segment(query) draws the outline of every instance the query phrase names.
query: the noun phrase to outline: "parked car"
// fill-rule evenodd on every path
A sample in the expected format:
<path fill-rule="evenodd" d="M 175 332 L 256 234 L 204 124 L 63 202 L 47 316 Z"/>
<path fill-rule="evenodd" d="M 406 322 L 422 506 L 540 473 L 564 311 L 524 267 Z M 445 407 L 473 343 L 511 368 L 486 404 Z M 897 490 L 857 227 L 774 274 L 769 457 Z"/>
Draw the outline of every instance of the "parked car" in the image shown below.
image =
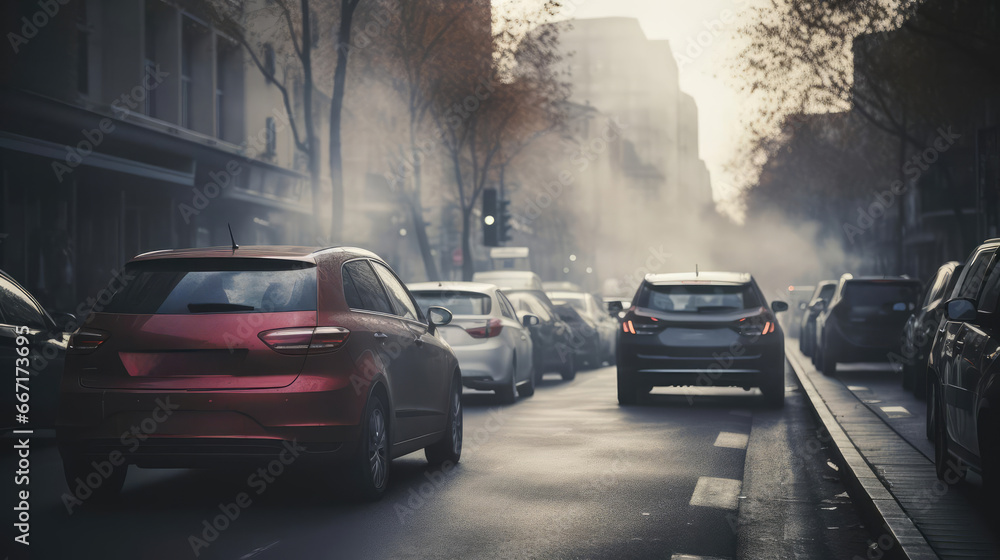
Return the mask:
<path fill-rule="evenodd" d="M 916 309 L 921 286 L 918 280 L 901 277 L 855 277 L 846 273 L 840 280 L 830 302 L 817 318 L 817 347 L 813 358 L 823 375 L 834 375 L 837 363 L 887 361 L 891 359 L 890 355 L 900 352 L 900 333 L 909 315 Z"/>
<path fill-rule="evenodd" d="M 789 285 L 783 298 L 789 305 L 793 312 L 786 315 L 784 327 L 790 332 L 798 332 L 801 330 L 802 310 L 806 309 L 807 303 L 812 300 L 811 296 L 815 291 L 816 286 L 808 285 Z"/>
<path fill-rule="evenodd" d="M 530 271 L 510 270 L 497 270 L 493 271 L 475 272 L 471 281 L 498 285 L 502 289 L 526 289 L 540 292 L 544 292 L 543 284 L 539 276 L 535 273 Z"/>
<path fill-rule="evenodd" d="M 546 293 L 555 306 L 566 304 L 572 306 L 588 325 L 597 331 L 597 346 L 585 355 L 586 366 L 593 368 L 600 367 L 603 362 L 615 364 L 615 339 L 618 328 L 618 322 L 610 317 L 605 308 L 596 297 L 589 293 L 583 292 L 554 291 Z M 567 320 L 572 328 L 577 329 L 572 320 Z"/>
<path fill-rule="evenodd" d="M 0 367 L 11 377 L 2 397 L 4 414 L 0 418 L 0 430 L 50 428 L 55 427 L 59 381 L 63 372 L 65 352 L 69 338 L 68 325 L 75 323 L 75 316 L 68 314 L 50 315 L 34 297 L 6 273 L 0 270 Z M 22 424 L 15 422 L 15 406 L 21 406 L 25 413 L 26 422 Z M 27 379 L 20 382 L 21 390 L 15 391 L 15 377 Z M 27 394 L 27 403 L 17 400 L 16 393 Z"/>
<path fill-rule="evenodd" d="M 927 353 L 933 341 L 938 327 L 944 317 L 945 304 L 953 290 L 963 267 L 956 261 L 952 261 L 941 266 L 933 277 L 925 286 L 920 298 L 920 306 L 911 314 L 903 328 L 901 349 L 902 373 L 902 383 L 904 388 L 913 391 L 918 398 L 925 398 L 926 392 Z"/>
<path fill-rule="evenodd" d="M 568 325 L 571 338 L 570 346 L 574 352 L 574 363 L 579 367 L 596 368 L 603 362 L 603 355 L 601 335 L 597 327 L 592 320 L 580 313 L 578 309 L 569 303 L 561 303 L 554 305 L 553 309 L 561 321 Z"/>
<path fill-rule="evenodd" d="M 540 322 L 530 328 L 534 351 L 535 371 L 535 379 L 536 383 L 542 380 L 544 373 L 551 371 L 559 372 L 563 380 L 569 381 L 575 378 L 577 369 L 576 362 L 578 339 L 574 334 L 572 329 L 558 314 L 547 298 L 543 299 L 536 292 L 525 290 L 513 290 L 504 292 L 521 318 L 529 314 L 537 316 Z"/>
<path fill-rule="evenodd" d="M 784 335 L 774 315 L 788 309 L 787 303 L 777 299 L 769 305 L 751 274 L 726 272 L 648 274 L 640 286 L 618 334 L 618 400 L 621 405 L 634 404 L 655 386 L 714 386 L 759 387 L 768 405 L 780 407 L 784 401 Z"/>
<path fill-rule="evenodd" d="M 547 281 L 542 283 L 543 288 L 546 292 L 559 291 L 567 291 L 580 292 L 585 291 L 580 285 L 567 281 Z"/>
<path fill-rule="evenodd" d="M 1000 497 L 1000 444 L 996 436 L 1000 427 L 1000 416 L 995 405 L 1000 399 L 1000 364 L 996 361 L 1000 353 L 1000 268 L 997 256 L 1000 239 L 993 239 L 985 242 L 974 251 L 957 281 L 955 289 L 945 306 L 945 318 L 938 329 L 928 357 L 927 430 L 933 435 L 937 476 L 950 483 L 960 480 L 966 467 L 979 473 L 988 492 L 994 498 Z"/>
<path fill-rule="evenodd" d="M 325 481 L 341 483 L 339 465 L 345 466 L 350 489 L 365 498 L 379 498 L 387 488 L 391 459 L 423 449 L 430 464 L 457 463 L 462 451 L 462 390 L 459 363 L 440 331 L 452 318 L 450 311 L 434 307 L 425 314 L 386 263 L 373 253 L 361 249 L 258 246 L 156 251 L 136 256 L 125 267 L 126 284 L 71 337 L 62 384 L 58 441 L 67 481 L 73 489 L 92 474 L 92 463 L 118 455 L 123 463 L 108 472 L 94 494 L 106 498 L 119 493 L 129 467 L 203 467 L 251 460 L 254 465 L 277 458 L 320 462 Z"/>
<path fill-rule="evenodd" d="M 825 308 L 837 287 L 837 280 L 825 280 L 818 283 L 803 311 L 800 323 L 799 347 L 801 352 L 807 356 L 812 356 L 815 350 L 816 336 L 816 318 Z"/>
<path fill-rule="evenodd" d="M 529 327 L 539 324 L 539 317 L 527 313 L 520 319 L 509 301 L 496 285 L 471 282 L 429 282 L 413 284 L 409 286 L 419 306 L 425 309 L 436 306 L 452 311 L 453 318 L 450 324 L 440 329 L 441 334 L 454 350 L 462 371 L 462 384 L 473 389 L 494 391 L 502 402 L 513 403 L 518 395 L 526 397 L 533 395 L 535 387 L 533 355 L 534 350 Z"/>

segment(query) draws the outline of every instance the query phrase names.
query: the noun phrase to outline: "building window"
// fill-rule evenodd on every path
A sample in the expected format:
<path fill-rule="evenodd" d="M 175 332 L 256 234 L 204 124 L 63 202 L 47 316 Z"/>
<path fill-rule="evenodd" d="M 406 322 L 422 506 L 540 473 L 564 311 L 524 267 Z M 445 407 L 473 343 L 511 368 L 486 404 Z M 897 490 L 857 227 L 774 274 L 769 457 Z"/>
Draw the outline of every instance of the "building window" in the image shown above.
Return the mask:
<path fill-rule="evenodd" d="M 274 117 L 267 117 L 265 123 L 266 144 L 265 149 L 265 154 L 269 157 L 275 157 L 277 146 L 277 138 L 276 123 Z"/>
<path fill-rule="evenodd" d="M 77 19 L 77 32 L 76 65 L 77 88 L 78 92 L 85 95 L 89 93 L 89 49 L 90 29 L 88 20 L 87 5 L 87 0 L 80 0 L 78 4 Z"/>

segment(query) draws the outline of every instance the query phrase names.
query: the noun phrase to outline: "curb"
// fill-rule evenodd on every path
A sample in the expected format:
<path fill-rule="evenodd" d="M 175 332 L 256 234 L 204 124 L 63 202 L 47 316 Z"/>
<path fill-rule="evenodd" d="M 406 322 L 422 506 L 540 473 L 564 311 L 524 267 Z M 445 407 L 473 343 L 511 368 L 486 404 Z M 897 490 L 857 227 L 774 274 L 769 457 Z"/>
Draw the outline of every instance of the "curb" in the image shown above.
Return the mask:
<path fill-rule="evenodd" d="M 786 351 L 786 357 L 813 410 L 835 445 L 831 449 L 841 469 L 841 475 L 851 497 L 869 528 L 881 527 L 884 532 L 877 540 L 877 544 L 884 553 L 897 558 L 913 560 L 933 560 L 939 558 L 910 518 L 872 469 L 847 435 L 810 380 L 806 376 L 797 356 Z M 889 547 L 882 544 L 883 537 L 888 537 L 893 541 Z"/>

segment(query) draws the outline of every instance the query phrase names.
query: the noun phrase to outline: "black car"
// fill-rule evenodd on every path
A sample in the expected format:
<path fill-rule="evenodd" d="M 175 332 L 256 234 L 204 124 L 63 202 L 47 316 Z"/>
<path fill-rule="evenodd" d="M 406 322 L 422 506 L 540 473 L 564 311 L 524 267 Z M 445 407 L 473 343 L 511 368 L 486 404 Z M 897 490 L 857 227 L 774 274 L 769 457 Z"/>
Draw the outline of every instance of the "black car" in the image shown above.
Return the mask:
<path fill-rule="evenodd" d="M 784 398 L 784 336 L 774 314 L 788 309 L 787 302 L 775 301 L 768 307 L 766 299 L 752 276 L 746 273 L 702 272 L 646 275 L 618 332 L 618 400 L 621 405 L 634 404 L 655 386 L 711 386 L 760 387 L 767 403 L 773 406 L 782 406 Z"/>
<path fill-rule="evenodd" d="M 945 305 L 945 320 L 941 323 L 928 356 L 927 430 L 934 436 L 936 469 L 939 478 L 950 483 L 959 481 L 966 467 L 980 473 L 987 491 L 995 497 L 1000 493 L 1000 448 L 997 440 L 1000 418 L 995 404 L 1000 401 L 1000 364 L 996 361 L 1000 353 L 1000 268 L 997 255 L 1000 239 L 994 239 L 986 242 L 975 250 L 958 280 L 951 297 Z"/>
<path fill-rule="evenodd" d="M 10 385 L 3 390 L 4 414 L 0 423 L 0 430 L 50 428 L 55 426 L 59 382 L 63 372 L 65 352 L 69 337 L 65 331 L 69 328 L 75 328 L 75 316 L 68 314 L 55 314 L 55 320 L 47 313 L 35 298 L 4 272 L 0 270 L 0 363 L 4 372 L 28 379 L 17 384 L 22 389 L 15 391 L 15 379 L 10 379 Z M 24 410 L 25 423 L 21 424 L 16 421 L 15 409 L 19 415 Z M 27 402 L 18 401 L 15 393 L 28 394 Z"/>
<path fill-rule="evenodd" d="M 536 384 L 541 380 L 545 372 L 556 371 L 567 381 L 575 378 L 577 367 L 577 347 L 581 343 L 574 335 L 572 328 L 560 317 L 546 296 L 531 290 L 510 290 L 504 292 L 519 315 L 530 314 L 538 316 L 540 323 L 530 328 L 534 352 Z"/>
<path fill-rule="evenodd" d="M 926 379 L 927 353 L 933 341 L 936 331 L 944 316 L 945 304 L 954 288 L 963 267 L 956 261 L 952 261 L 941 266 L 931 280 L 925 285 L 918 309 L 910 316 L 903 329 L 901 346 L 902 378 L 903 387 L 912 391 L 919 399 L 926 396 Z"/>
<path fill-rule="evenodd" d="M 800 323 L 799 348 L 802 353 L 807 356 L 812 356 L 815 350 L 816 334 L 816 318 L 825 309 L 837 286 L 837 280 L 825 280 L 818 283 L 803 311 Z"/>
<path fill-rule="evenodd" d="M 554 303 L 553 308 L 558 317 L 569 327 L 571 335 L 570 345 L 574 352 L 574 359 L 577 367 L 595 368 L 600 366 L 604 358 L 604 353 L 601 335 L 598 327 L 591 318 L 583 314 L 573 305 L 569 303 Z"/>
<path fill-rule="evenodd" d="M 892 360 L 890 356 L 900 351 L 900 332 L 910 314 L 916 309 L 921 287 L 920 281 L 903 277 L 855 277 L 846 273 L 841 279 L 828 306 L 817 318 L 817 345 L 814 360 L 824 375 L 834 375 L 838 362 L 871 362 Z"/>

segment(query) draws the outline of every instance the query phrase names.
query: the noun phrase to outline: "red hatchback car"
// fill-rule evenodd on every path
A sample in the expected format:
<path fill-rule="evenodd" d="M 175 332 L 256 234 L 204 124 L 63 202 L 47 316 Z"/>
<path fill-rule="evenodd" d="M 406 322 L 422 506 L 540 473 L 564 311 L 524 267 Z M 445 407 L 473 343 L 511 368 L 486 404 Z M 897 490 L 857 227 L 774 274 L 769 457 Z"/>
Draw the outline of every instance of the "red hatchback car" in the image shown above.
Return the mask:
<path fill-rule="evenodd" d="M 306 458 L 336 468 L 329 477 L 347 467 L 354 492 L 373 499 L 385 492 L 391 459 L 422 449 L 431 463 L 459 462 L 462 446 L 461 376 L 455 355 L 436 330 L 451 320 L 450 311 L 432 307 L 426 319 L 403 284 L 377 255 L 357 248 L 259 247 L 156 251 L 137 256 L 124 267 L 123 285 L 71 338 L 61 387 L 58 438 L 67 482 L 76 492 L 107 498 L 120 492 L 129 464 L 144 467 L 208 467 L 239 462 Z"/>

